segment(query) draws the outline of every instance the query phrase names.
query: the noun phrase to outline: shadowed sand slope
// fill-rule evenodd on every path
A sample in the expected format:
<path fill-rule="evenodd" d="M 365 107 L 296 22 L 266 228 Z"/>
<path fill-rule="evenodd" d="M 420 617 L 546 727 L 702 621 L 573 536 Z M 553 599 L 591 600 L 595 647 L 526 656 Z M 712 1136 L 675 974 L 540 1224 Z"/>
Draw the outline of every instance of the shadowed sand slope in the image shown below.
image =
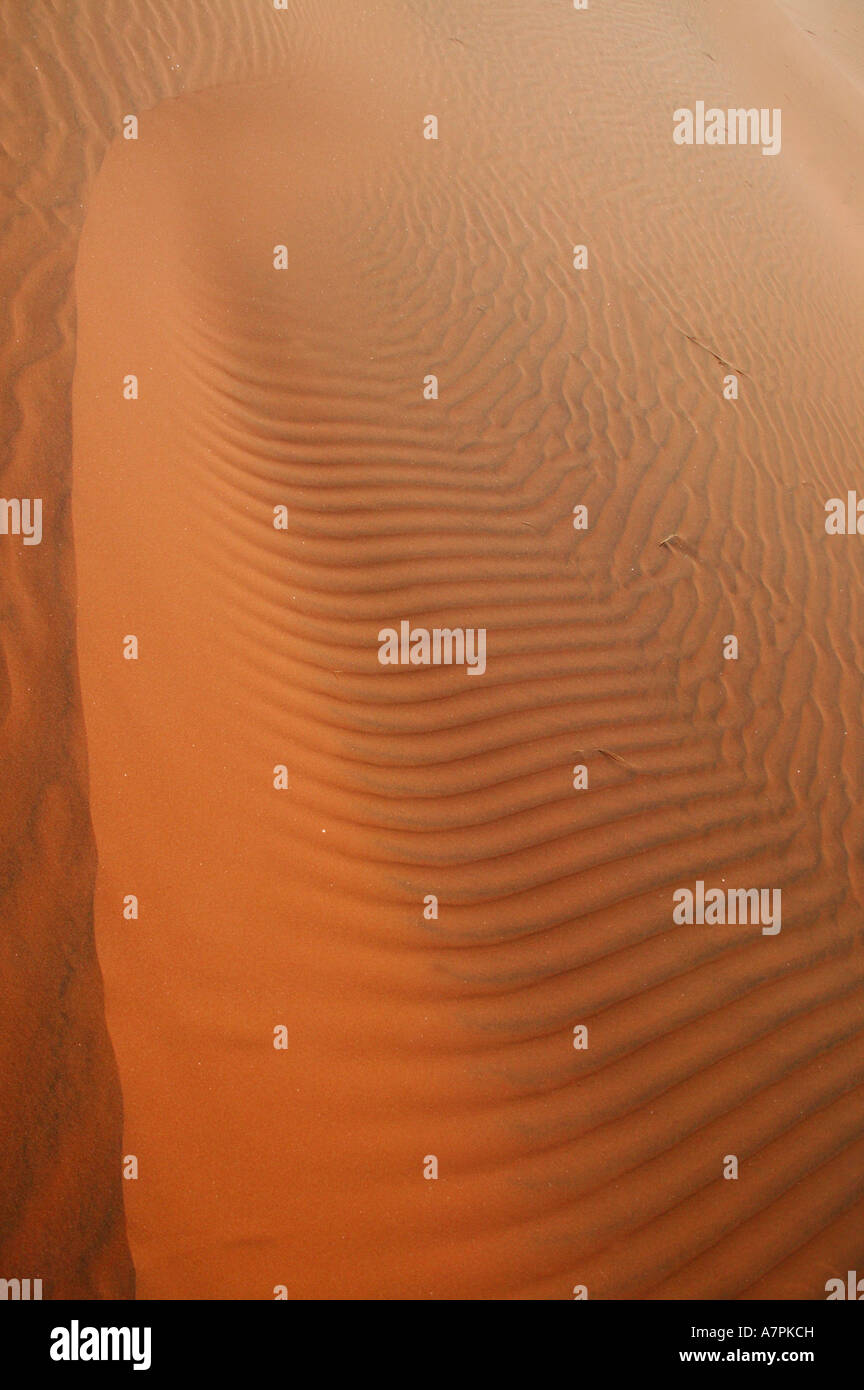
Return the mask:
<path fill-rule="evenodd" d="M 0 426 L 4 498 L 42 499 L 43 540 L 26 548 L 16 535 L 0 535 L 3 620 L 0 635 L 0 709 L 3 759 L 0 876 L 2 1023 L 0 1027 L 0 1278 L 42 1279 L 44 1298 L 131 1296 L 133 1283 L 120 1191 L 121 1105 L 114 1060 L 105 1027 L 101 980 L 93 946 L 92 896 L 95 859 L 87 801 L 87 777 L 74 645 L 74 579 L 69 500 L 71 477 L 71 387 L 75 348 L 73 271 L 88 185 L 124 116 L 185 90 L 263 75 L 283 67 L 293 20 L 251 0 L 132 3 L 122 0 L 5 0 L 0 13 L 0 187 L 2 191 L 0 254 Z"/>
<path fill-rule="evenodd" d="M 125 1189 L 141 1297 L 370 1297 L 569 1298 L 578 1283 L 594 1298 L 823 1297 L 826 1278 L 862 1259 L 861 539 L 825 535 L 823 502 L 857 483 L 861 310 L 861 95 L 784 7 L 729 4 L 716 22 L 694 3 L 597 8 L 454 3 L 315 10 L 314 40 L 281 77 L 165 102 L 142 118 L 139 140 L 114 142 L 94 190 L 80 255 L 75 496 L 80 655 L 99 866 L 96 930 L 138 1179 Z M 783 152 L 674 146 L 672 111 L 697 102 L 784 108 Z M 487 629 L 487 671 L 379 665 L 378 631 L 400 623 Z M 782 890 L 782 927 L 673 925 L 672 892 L 696 884 Z M 738 1156 L 739 1180 L 723 1180 L 725 1156 Z M 573 268 L 574 245 L 589 247 L 588 269 Z M 734 370 L 741 397 L 722 398 Z"/>

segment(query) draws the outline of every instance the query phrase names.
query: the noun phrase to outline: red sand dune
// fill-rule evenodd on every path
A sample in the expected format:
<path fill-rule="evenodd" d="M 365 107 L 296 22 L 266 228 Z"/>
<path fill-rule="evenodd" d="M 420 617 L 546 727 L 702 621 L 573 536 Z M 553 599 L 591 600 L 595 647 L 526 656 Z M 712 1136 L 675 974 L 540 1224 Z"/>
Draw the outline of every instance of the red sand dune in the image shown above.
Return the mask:
<path fill-rule="evenodd" d="M 284 16 L 248 0 L 238 5 L 185 0 L 182 9 L 168 0 L 4 1 L 0 15 L 2 82 L 0 297 L 5 328 L 0 337 L 0 415 L 4 497 L 42 497 L 45 533 L 41 545 L 24 548 L 16 537 L 0 536 L 0 572 L 4 604 L 0 648 L 0 709 L 3 719 L 2 846 L 2 941 L 3 1023 L 0 1029 L 0 1278 L 42 1278 L 44 1298 L 131 1297 L 134 1286 L 123 1217 L 120 1173 L 121 1107 L 115 1064 L 105 1027 L 101 980 L 93 946 L 92 900 L 95 857 L 87 803 L 87 777 L 75 650 L 75 582 L 70 520 L 72 376 L 75 358 L 74 265 L 90 182 L 125 113 L 152 106 L 171 94 L 212 85 L 214 68 L 222 81 L 239 81 L 282 69 L 290 40 Z"/>
<path fill-rule="evenodd" d="M 110 122 L 77 108 L 84 129 L 140 114 L 139 140 L 115 138 L 91 187 L 76 274 L 73 518 L 80 673 L 98 867 L 95 932 L 126 1115 L 122 1150 L 140 1163 L 123 1193 L 139 1298 L 373 1297 L 566 1299 L 582 1283 L 592 1298 L 824 1298 L 825 1279 L 861 1264 L 862 1067 L 861 538 L 825 535 L 823 501 L 857 486 L 861 312 L 862 23 L 848 7 L 772 6 L 625 3 L 609 9 L 456 1 L 439 5 L 208 5 L 170 34 L 147 18 L 117 49 Z M 671 112 L 698 101 L 783 109 L 783 153 L 674 146 Z M 400 621 L 487 629 L 487 670 L 381 667 L 376 634 Z M 782 889 L 783 928 L 672 925 L 672 891 L 697 882 Z M 95 1061 L 61 1127 L 70 1147 L 100 1127 L 103 1161 L 88 1174 L 90 1196 L 116 1213 L 118 1105 L 106 1105 Z M 110 1076 L 95 966 L 84 958 L 66 1046 L 89 1029 Z M 62 738 L 68 787 L 85 794 L 80 721 L 69 702 Z M 69 543 L 39 550 L 65 600 L 54 620 L 68 639 Z M 28 1018 L 56 1009 L 57 981 L 28 981 Z M 85 1228 L 69 1238 L 81 1268 L 95 1259 Z M 75 930 L 88 943 L 85 860 Z M 62 1162 L 53 1170 L 68 1199 L 81 1175 Z M 42 699 L 36 723 L 54 741 L 57 714 Z M 25 914 L 54 950 L 64 934 Z M 62 439 L 55 446 L 57 480 L 70 479 Z M 588 766 L 589 790 L 571 788 L 575 763 Z M 588 506 L 589 530 L 573 531 L 574 504 Z M 722 398 L 728 371 L 739 374 L 740 399 Z M 726 1154 L 740 1159 L 738 1182 L 722 1179 Z M 426 374 L 439 376 L 440 399 L 423 400 Z M 68 855 L 87 833 L 83 799 Z M 438 115 L 439 140 L 422 139 L 426 114 Z M 140 399 L 123 400 L 126 374 L 139 377 Z M 576 1024 L 588 1025 L 589 1050 L 573 1050 Z M 585 243 L 590 267 L 573 269 L 572 247 Z M 139 919 L 123 920 L 125 895 L 139 897 Z M 139 638 L 139 660 L 122 659 L 126 635 Z M 115 1288 L 127 1276 L 116 1229 Z M 721 658 L 731 632 L 741 656 Z"/>

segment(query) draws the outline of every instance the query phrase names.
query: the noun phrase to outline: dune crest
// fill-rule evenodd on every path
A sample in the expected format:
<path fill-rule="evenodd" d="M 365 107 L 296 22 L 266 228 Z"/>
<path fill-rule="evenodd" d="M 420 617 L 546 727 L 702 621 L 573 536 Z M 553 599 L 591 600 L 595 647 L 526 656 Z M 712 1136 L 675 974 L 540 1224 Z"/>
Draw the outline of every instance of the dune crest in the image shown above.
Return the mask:
<path fill-rule="evenodd" d="M 0 343 L 0 427 L 3 443 L 3 495 L 6 500 L 42 498 L 45 530 L 40 544 L 25 548 L 14 534 L 0 535 L 0 576 L 5 604 L 0 646 L 0 707 L 3 743 L 2 842 L 3 933 L 0 957 L 5 1019 L 0 1042 L 0 1277 L 42 1279 L 43 1298 L 131 1297 L 135 1283 L 125 1233 L 121 1189 L 121 1102 L 113 1053 L 106 1033 L 100 972 L 94 952 L 92 906 L 95 855 L 88 808 L 87 767 L 75 651 L 75 582 L 69 499 L 71 483 L 71 390 L 75 351 L 74 265 L 91 182 L 124 117 L 185 91 L 282 71 L 289 49 L 299 54 L 294 19 L 250 0 L 185 0 L 182 8 L 165 0 L 81 0 L 59 6 L 9 0 L 2 7 L 2 246 L 0 264 L 4 329 Z"/>

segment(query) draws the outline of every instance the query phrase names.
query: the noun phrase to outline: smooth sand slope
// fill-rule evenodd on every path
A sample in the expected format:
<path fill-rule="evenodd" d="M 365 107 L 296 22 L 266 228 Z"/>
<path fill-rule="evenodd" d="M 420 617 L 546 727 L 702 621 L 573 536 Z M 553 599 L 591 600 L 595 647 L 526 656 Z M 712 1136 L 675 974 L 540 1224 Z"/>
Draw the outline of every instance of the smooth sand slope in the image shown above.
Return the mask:
<path fill-rule="evenodd" d="M 790 11 L 731 3 L 716 23 L 695 3 L 584 12 L 538 3 L 314 8 L 279 81 L 218 88 L 147 112 L 137 142 L 114 142 L 94 190 L 80 255 L 75 500 L 80 652 L 99 863 L 97 934 L 126 1105 L 126 1148 L 141 1165 L 125 1196 L 140 1297 L 353 1297 L 567 1298 L 578 1283 L 593 1297 L 824 1297 L 825 1279 L 862 1259 L 861 539 L 825 536 L 823 503 L 860 480 L 861 201 L 862 95 Z M 673 146 L 672 110 L 696 102 L 783 108 L 783 154 Z M 488 629 L 488 671 L 383 668 L 376 633 L 401 620 Z M 783 928 L 672 926 L 672 890 L 696 883 L 782 889 Z M 726 363 L 739 372 L 740 400 L 722 399 Z M 573 764 L 588 766 L 589 790 L 571 789 Z M 588 504 L 589 531 L 572 529 L 574 504 Z M 125 374 L 139 375 L 140 400 L 123 401 Z M 139 661 L 120 659 L 125 635 L 139 637 Z M 589 246 L 589 269 L 572 269 L 573 244 Z M 140 897 L 140 920 L 121 918 L 128 893 Z M 427 113 L 441 122 L 437 143 L 421 138 Z M 721 659 L 728 633 L 740 641 L 738 662 Z M 439 376 L 440 399 L 422 398 L 428 372 Z M 727 1154 L 740 1161 L 738 1182 L 721 1178 Z M 590 1028 L 586 1053 L 571 1046 L 579 1023 Z M 438 1156 L 439 1180 L 423 1180 L 425 1156 Z M 273 245 L 287 246 L 288 270 L 273 269 Z M 288 766 L 288 790 L 273 789 L 275 765 Z"/>
<path fill-rule="evenodd" d="M 235 4 L 198 0 L 40 0 L 5 0 L 0 13 L 0 220 L 0 419 L 4 498 L 42 498 L 45 532 L 41 545 L 24 548 L 19 537 L 0 535 L 0 587 L 3 597 L 0 655 L 3 775 L 0 791 L 2 930 L 0 937 L 0 1278 L 42 1279 L 44 1298 L 130 1296 L 134 1286 L 123 1218 L 120 1176 L 121 1108 L 115 1064 L 105 1027 L 101 980 L 93 949 L 92 898 L 95 857 L 87 803 L 87 778 L 76 663 L 74 623 L 75 588 L 69 500 L 71 481 L 71 386 L 75 354 L 74 265 L 90 182 L 125 113 L 150 107 L 170 94 L 282 70 L 289 40 L 285 17 L 253 0 Z"/>

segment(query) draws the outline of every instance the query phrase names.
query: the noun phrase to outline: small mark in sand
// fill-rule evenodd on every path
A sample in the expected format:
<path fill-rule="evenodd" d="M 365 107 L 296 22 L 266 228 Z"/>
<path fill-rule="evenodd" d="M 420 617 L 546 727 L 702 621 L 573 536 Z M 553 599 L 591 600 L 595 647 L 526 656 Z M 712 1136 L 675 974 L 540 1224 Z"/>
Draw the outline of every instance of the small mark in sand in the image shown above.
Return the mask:
<path fill-rule="evenodd" d="M 671 533 L 658 542 L 658 546 L 666 546 L 670 549 L 676 549 L 681 551 L 691 558 L 696 559 L 696 552 L 694 548 L 677 533 Z"/>
<path fill-rule="evenodd" d="M 688 341 L 708 352 L 717 362 L 732 371 L 741 375 L 750 376 L 742 369 L 735 367 L 717 353 L 707 345 L 692 335 L 686 333 L 679 329 Z"/>
<path fill-rule="evenodd" d="M 598 747 L 591 749 L 574 749 L 575 756 L 585 756 L 586 753 L 597 752 L 611 759 L 633 773 L 638 773 L 639 769 L 635 767 L 617 754 L 603 747 Z"/>

